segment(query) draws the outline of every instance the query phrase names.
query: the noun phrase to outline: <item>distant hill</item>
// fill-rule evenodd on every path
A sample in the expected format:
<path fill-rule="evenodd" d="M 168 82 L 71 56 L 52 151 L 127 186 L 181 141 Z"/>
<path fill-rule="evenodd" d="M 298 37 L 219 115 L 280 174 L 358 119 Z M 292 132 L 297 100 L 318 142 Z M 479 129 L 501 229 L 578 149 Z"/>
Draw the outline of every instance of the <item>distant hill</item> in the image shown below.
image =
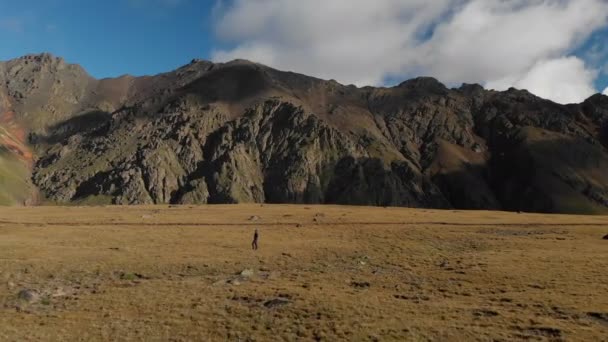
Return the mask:
<path fill-rule="evenodd" d="M 174 71 L 152 76 L 95 80 L 82 69 L 46 53 L 0 62 L 0 204 L 45 203 L 112 204 L 269 202 L 274 203 L 322 203 L 574 213 L 608 213 L 608 96 L 596 94 L 581 104 L 561 105 L 537 97 L 524 90 L 489 91 L 476 84 L 449 89 L 433 78 L 415 78 L 391 88 L 359 88 L 289 72 L 284 72 L 243 60 L 220 64 L 197 60 Z M 19 182 L 7 181 L 8 177 L 19 178 Z"/>

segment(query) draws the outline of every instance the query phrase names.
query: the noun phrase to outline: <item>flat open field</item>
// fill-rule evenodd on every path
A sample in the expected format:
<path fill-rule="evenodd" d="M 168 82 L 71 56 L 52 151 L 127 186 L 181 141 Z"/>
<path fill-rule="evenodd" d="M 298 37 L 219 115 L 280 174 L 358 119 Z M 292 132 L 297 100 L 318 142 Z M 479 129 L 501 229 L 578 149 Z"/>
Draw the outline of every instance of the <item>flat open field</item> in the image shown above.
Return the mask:
<path fill-rule="evenodd" d="M 388 340 L 437 341 L 544 340 L 608 341 L 608 241 L 601 238 L 608 233 L 608 216 L 550 216 L 529 214 L 325 206 L 255 205 L 187 207 L 0 208 L 0 341 L 54 340 L 137 340 L 144 341 L 227 340 L 254 341 L 277 340 Z M 260 250 L 252 251 L 250 245 L 254 228 L 260 229 Z"/>

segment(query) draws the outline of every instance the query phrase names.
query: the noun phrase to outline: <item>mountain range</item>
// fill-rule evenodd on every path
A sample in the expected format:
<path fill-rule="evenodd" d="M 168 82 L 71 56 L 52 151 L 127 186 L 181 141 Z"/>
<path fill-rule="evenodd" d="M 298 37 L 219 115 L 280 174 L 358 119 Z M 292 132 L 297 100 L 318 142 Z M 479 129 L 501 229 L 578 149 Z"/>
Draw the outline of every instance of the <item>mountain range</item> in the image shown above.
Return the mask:
<path fill-rule="evenodd" d="M 608 213 L 608 96 L 597 94 L 579 104 L 562 105 L 537 97 L 525 90 L 492 91 L 473 83 L 450 89 L 432 77 L 414 78 L 393 87 L 359 87 L 278 70 L 242 59 L 220 64 L 197 59 L 173 71 L 153 76 L 94 79 L 81 67 L 45 53 L 0 62 L 0 205 L 64 204 L 91 205 L 108 204 L 314 203 L 468 209 L 483 209 L 555 213 Z"/>

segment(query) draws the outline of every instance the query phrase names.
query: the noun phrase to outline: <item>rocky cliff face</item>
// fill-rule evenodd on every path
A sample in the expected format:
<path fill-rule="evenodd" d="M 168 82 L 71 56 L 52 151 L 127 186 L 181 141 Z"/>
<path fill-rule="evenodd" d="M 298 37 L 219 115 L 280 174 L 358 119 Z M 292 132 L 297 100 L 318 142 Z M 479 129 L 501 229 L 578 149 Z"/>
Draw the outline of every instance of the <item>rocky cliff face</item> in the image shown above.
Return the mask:
<path fill-rule="evenodd" d="M 5 155 L 21 155 L 22 163 L 32 174 L 20 170 L 29 188 L 38 190 L 41 202 L 92 204 L 215 203 L 267 202 L 272 203 L 327 203 L 445 208 L 490 209 L 578 213 L 608 212 L 608 155 L 607 151 L 608 97 L 597 94 L 581 104 L 563 106 L 538 98 L 523 90 L 488 91 L 475 84 L 450 90 L 433 78 L 416 78 L 392 88 L 359 88 L 276 70 L 246 61 L 217 64 L 196 60 L 174 71 L 151 77 L 124 77 L 100 80 L 89 77 L 83 69 L 46 54 L 0 63 L 1 95 L 5 98 L 3 111 L 13 113 L 12 125 L 0 124 L 14 135 L 28 134 L 20 151 L 3 140 Z"/>

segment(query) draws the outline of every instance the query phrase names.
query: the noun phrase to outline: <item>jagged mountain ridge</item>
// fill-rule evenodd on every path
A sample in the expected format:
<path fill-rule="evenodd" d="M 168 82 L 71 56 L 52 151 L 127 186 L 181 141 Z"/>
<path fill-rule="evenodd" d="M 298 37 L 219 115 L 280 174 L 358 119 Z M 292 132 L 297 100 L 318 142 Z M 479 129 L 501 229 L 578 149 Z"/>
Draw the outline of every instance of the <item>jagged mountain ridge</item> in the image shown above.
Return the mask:
<path fill-rule="evenodd" d="M 574 213 L 601 213 L 608 209 L 607 141 L 608 97 L 597 94 L 581 104 L 561 105 L 539 98 L 523 90 L 489 91 L 475 84 L 449 89 L 433 78 L 416 78 L 391 88 L 359 88 L 274 69 L 243 60 L 220 64 L 197 60 L 174 71 L 159 75 L 95 80 L 81 68 L 45 53 L 0 63 L 1 94 L 14 114 L 14 124 L 28 133 L 27 145 L 33 156 L 30 184 L 40 192 L 40 202 L 95 204 L 206 203 L 266 202 L 275 203 L 330 203 L 448 208 L 493 209 Z"/>

